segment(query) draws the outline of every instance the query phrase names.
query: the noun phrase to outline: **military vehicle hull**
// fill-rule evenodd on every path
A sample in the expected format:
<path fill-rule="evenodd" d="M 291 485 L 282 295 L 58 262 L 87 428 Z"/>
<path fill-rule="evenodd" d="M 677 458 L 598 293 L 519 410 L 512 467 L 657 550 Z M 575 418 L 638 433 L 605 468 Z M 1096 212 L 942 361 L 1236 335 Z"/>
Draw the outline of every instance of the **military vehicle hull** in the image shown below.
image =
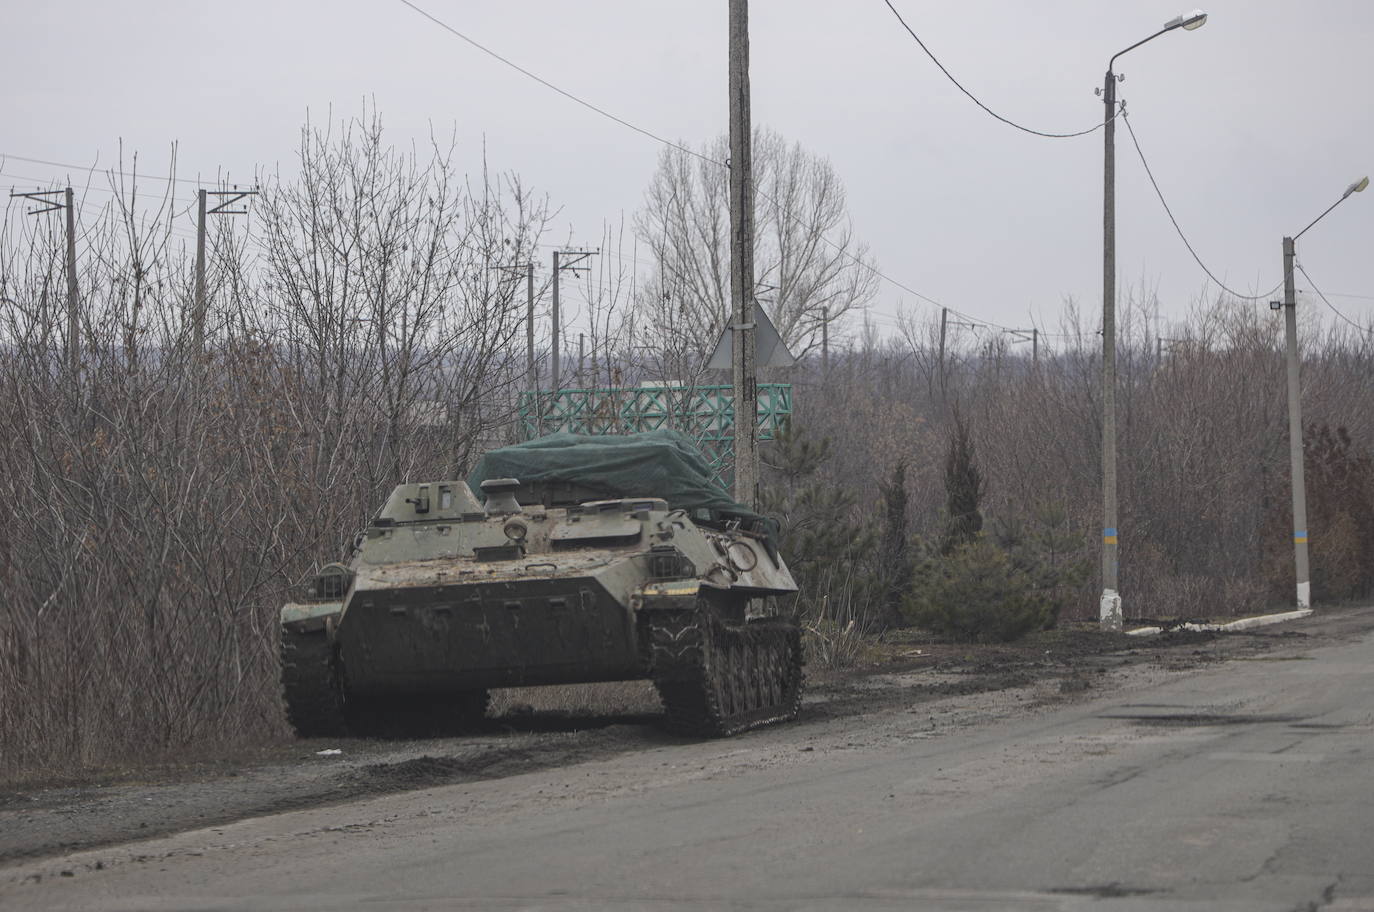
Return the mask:
<path fill-rule="evenodd" d="M 685 734 L 721 736 L 796 716 L 801 694 L 801 650 L 798 623 L 780 608 L 779 598 L 796 590 L 789 571 L 767 537 L 734 524 L 701 522 L 659 498 L 622 498 L 556 507 L 519 504 L 513 479 L 481 508 L 462 481 L 399 486 L 346 563 L 328 567 L 314 582 L 310 598 L 286 606 L 282 613 L 283 678 L 289 720 L 301 735 L 444 733 L 480 724 L 492 688 L 651 678 L 663 698 L 667 726 Z"/>

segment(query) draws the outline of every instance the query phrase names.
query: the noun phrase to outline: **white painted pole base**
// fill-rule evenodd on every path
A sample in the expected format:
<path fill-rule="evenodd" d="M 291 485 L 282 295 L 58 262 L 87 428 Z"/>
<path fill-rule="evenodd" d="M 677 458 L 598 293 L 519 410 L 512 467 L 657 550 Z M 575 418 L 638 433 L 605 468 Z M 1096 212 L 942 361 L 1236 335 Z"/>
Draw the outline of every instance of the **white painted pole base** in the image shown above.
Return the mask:
<path fill-rule="evenodd" d="M 1121 598 L 1117 591 L 1110 589 L 1104 589 L 1100 600 L 1100 619 L 1102 631 L 1120 632 L 1123 626 Z"/>
<path fill-rule="evenodd" d="M 1308 610 L 1311 608 L 1310 592 L 1310 581 L 1306 581 L 1297 583 L 1297 611 Z"/>

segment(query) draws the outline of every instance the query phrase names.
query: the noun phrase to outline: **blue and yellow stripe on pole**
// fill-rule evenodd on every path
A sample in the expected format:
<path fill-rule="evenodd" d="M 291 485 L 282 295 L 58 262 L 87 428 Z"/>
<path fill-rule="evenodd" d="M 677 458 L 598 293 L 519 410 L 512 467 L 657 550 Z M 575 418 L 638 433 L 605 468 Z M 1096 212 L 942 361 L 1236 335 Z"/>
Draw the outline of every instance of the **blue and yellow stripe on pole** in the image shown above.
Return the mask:
<path fill-rule="evenodd" d="M 1118 544 L 1117 529 L 1109 527 L 1104 529 L 1103 536 L 1103 540 L 1104 544 Z"/>
<path fill-rule="evenodd" d="M 1304 530 L 1295 530 L 1294 535 L 1294 543 L 1308 543 L 1308 535 L 1307 530 L 1303 529 Z"/>

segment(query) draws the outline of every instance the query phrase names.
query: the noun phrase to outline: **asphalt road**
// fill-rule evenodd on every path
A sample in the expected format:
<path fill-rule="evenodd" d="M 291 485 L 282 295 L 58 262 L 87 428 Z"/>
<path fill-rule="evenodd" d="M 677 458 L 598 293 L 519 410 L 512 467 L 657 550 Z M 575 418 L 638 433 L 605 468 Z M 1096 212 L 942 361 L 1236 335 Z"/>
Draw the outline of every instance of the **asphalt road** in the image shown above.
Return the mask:
<path fill-rule="evenodd" d="M 1366 617 L 1340 626 L 1314 619 L 1311 636 L 1279 650 L 1183 672 L 1136 669 L 1106 686 L 1046 703 L 1044 693 L 980 694 L 814 726 L 789 726 L 721 742 L 666 745 L 590 763 L 274 816 L 0 870 L 0 909 L 340 909 L 837 909 L 1374 910 L 1374 637 Z"/>

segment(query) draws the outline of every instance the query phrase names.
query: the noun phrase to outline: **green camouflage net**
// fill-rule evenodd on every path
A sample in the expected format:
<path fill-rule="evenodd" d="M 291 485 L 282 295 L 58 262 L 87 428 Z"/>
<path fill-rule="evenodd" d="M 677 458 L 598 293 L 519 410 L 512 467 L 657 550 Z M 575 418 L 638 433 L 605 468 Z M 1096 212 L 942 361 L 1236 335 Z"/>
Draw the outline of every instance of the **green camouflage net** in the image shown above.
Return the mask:
<path fill-rule="evenodd" d="M 688 436 L 674 430 L 662 429 L 627 435 L 583 435 L 561 432 L 491 451 L 481 458 L 467 481 L 480 500 L 480 484 L 490 478 L 517 478 L 523 487 L 547 484 L 571 484 L 594 493 L 595 499 L 653 497 L 664 498 L 671 508 L 686 510 L 695 518 L 716 522 L 738 521 L 742 527 L 773 538 L 777 524 L 733 500 L 715 478 L 711 466 Z"/>

